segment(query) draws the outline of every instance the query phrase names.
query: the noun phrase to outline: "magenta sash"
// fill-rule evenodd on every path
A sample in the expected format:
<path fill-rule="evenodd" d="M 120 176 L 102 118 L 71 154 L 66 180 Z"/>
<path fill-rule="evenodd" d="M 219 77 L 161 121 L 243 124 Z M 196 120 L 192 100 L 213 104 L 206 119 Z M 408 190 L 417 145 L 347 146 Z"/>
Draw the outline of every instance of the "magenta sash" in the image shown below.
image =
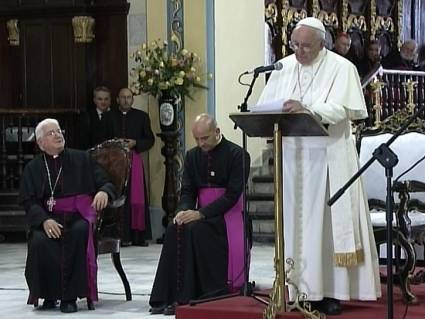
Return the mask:
<path fill-rule="evenodd" d="M 237 291 L 244 283 L 244 239 L 243 218 L 242 214 L 243 206 L 243 195 L 241 195 L 236 204 L 228 211 L 224 215 L 227 233 L 228 249 L 228 279 L 229 289 L 233 292 Z M 203 207 L 207 205 L 222 196 L 225 192 L 225 188 L 201 188 L 198 193 L 198 203 L 199 207 Z"/>
<path fill-rule="evenodd" d="M 131 229 L 141 231 L 145 230 L 145 197 L 144 188 L 145 190 L 144 181 L 144 170 L 142 156 L 134 151 L 132 151 L 131 181 L 130 193 L 131 215 Z"/>
<path fill-rule="evenodd" d="M 95 253 L 93 235 L 93 229 L 96 219 L 97 214 L 95 209 L 91 205 L 93 198 L 88 195 L 78 195 L 69 197 L 56 199 L 56 203 L 54 207 L 54 213 L 64 213 L 79 212 L 82 217 L 89 223 L 89 230 L 86 255 L 87 265 L 88 294 L 88 297 L 93 301 L 98 301 L 97 286 L 97 263 Z"/>

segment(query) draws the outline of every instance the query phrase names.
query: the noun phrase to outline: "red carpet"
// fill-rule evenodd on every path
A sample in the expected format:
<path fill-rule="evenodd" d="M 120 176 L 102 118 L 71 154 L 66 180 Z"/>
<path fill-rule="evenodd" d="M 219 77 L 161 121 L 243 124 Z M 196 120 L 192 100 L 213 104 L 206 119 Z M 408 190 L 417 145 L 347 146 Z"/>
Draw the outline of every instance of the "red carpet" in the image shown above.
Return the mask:
<path fill-rule="evenodd" d="M 265 307 L 263 304 L 251 297 L 240 296 L 231 298 L 208 302 L 194 306 L 181 306 L 176 309 L 176 319 L 261 319 L 263 311 Z M 386 286 L 382 285 L 383 297 L 375 302 L 343 302 L 343 313 L 339 316 L 328 316 L 328 318 L 360 319 L 378 319 L 387 317 L 386 302 Z M 425 319 L 425 284 L 415 286 L 412 286 L 412 291 L 418 299 L 419 305 L 409 305 L 406 319 Z M 404 303 L 403 305 L 399 287 L 394 286 L 394 319 L 402 319 L 406 307 Z M 304 318 L 299 312 L 291 312 L 289 313 L 279 313 L 277 318 Z"/>

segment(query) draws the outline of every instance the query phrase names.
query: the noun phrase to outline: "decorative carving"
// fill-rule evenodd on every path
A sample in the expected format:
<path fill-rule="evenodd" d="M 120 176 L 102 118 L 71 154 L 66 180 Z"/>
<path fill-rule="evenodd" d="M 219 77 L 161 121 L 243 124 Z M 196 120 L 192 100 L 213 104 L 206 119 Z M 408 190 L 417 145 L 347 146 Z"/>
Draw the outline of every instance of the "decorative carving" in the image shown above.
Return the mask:
<path fill-rule="evenodd" d="M 406 107 L 411 115 L 413 115 L 415 110 L 416 105 L 414 102 L 414 96 L 415 87 L 416 87 L 418 83 L 417 81 L 413 81 L 409 78 L 407 81 L 408 82 L 402 82 L 403 88 L 404 86 L 407 93 L 407 102 Z"/>
<path fill-rule="evenodd" d="M 74 33 L 74 42 L 77 43 L 91 43 L 95 37 L 94 33 L 94 29 L 95 19 L 89 16 L 75 16 L 72 20 L 73 29 Z"/>
<path fill-rule="evenodd" d="M 321 12 L 319 0 L 313 0 L 312 5 L 312 16 L 317 18 L 319 14 L 320 10 Z"/>
<path fill-rule="evenodd" d="M 375 111 L 375 119 L 374 126 L 375 128 L 380 126 L 381 125 L 382 105 L 382 89 L 386 84 L 385 82 L 379 81 L 377 78 L 370 84 L 372 91 L 373 110 Z"/>
<path fill-rule="evenodd" d="M 174 163 L 172 172 L 174 176 L 175 187 L 174 185 L 175 194 L 173 196 L 179 196 L 181 188 L 181 179 L 183 172 L 184 142 L 185 138 L 184 131 L 184 99 L 182 99 L 180 104 L 179 102 L 176 111 L 177 128 L 176 129 L 177 134 L 176 149 L 173 159 Z M 173 52 L 177 52 L 184 47 L 184 41 L 183 6 L 183 0 L 169 0 L 169 5 L 171 5 L 171 15 L 169 20 L 171 36 L 171 44 L 170 48 Z M 166 188 L 164 188 L 164 196 L 172 196 L 166 193 L 165 194 Z"/>
<path fill-rule="evenodd" d="M 339 23 L 337 15 L 335 12 L 332 12 L 320 11 L 317 16 L 318 19 L 322 21 L 325 26 L 326 27 L 330 27 L 336 29 L 338 29 Z"/>
<path fill-rule="evenodd" d="M 371 27 L 370 28 L 370 40 L 375 40 L 376 38 L 376 22 L 375 24 L 376 18 L 376 0 L 371 0 L 370 7 L 370 13 L 371 17 L 370 22 Z"/>
<path fill-rule="evenodd" d="M 367 31 L 366 18 L 363 16 L 359 16 L 351 14 L 350 14 L 347 20 L 347 30 L 351 28 L 356 28 L 362 31 Z"/>
<path fill-rule="evenodd" d="M 20 44 L 19 31 L 18 20 L 16 19 L 11 19 L 6 22 L 8 33 L 9 34 L 8 37 L 9 44 L 12 46 L 19 46 Z"/>
<path fill-rule="evenodd" d="M 276 23 L 277 19 L 277 15 L 278 13 L 276 3 L 272 2 L 273 3 L 269 3 L 265 8 L 265 18 L 266 20 L 270 20 Z"/>
<path fill-rule="evenodd" d="M 397 2 L 398 24 L 397 43 L 398 48 L 401 48 L 402 44 L 402 36 L 403 12 L 403 1 L 401 0 L 397 0 L 398 4 Z"/>
<path fill-rule="evenodd" d="M 289 42 L 288 39 L 288 34 L 292 31 L 287 28 L 292 24 L 296 24 L 299 21 L 307 16 L 307 12 L 305 9 L 301 9 L 301 10 L 291 7 L 288 0 L 284 0 L 282 4 L 282 8 L 281 12 L 282 16 L 282 52 L 283 56 L 286 56 L 286 48 Z"/>
<path fill-rule="evenodd" d="M 347 26 L 348 12 L 348 0 L 343 0 L 342 3 L 342 15 L 341 19 L 342 29 L 344 32 L 347 32 L 348 28 Z"/>

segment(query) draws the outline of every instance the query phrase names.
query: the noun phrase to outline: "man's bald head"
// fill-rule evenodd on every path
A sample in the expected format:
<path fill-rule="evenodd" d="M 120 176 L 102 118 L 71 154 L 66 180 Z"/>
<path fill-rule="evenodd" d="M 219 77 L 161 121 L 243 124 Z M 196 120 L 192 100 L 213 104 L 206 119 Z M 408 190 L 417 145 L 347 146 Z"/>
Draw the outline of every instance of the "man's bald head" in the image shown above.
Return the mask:
<path fill-rule="evenodd" d="M 195 140 L 197 144 L 202 150 L 206 152 L 211 150 L 217 145 L 220 140 L 220 130 L 217 126 L 216 120 L 209 114 L 204 113 L 197 116 L 192 126 L 192 133 Z"/>

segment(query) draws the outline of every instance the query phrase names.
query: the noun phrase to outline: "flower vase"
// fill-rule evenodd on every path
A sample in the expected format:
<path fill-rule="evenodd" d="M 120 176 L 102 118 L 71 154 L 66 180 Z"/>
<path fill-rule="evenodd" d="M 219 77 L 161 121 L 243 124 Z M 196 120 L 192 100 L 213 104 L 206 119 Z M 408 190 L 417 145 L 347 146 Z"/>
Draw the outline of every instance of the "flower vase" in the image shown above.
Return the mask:
<path fill-rule="evenodd" d="M 161 131 L 176 131 L 178 128 L 178 113 L 180 112 L 181 104 L 181 100 L 180 96 L 173 95 L 168 92 L 163 92 L 158 99 L 159 111 L 159 115 L 160 125 Z"/>

